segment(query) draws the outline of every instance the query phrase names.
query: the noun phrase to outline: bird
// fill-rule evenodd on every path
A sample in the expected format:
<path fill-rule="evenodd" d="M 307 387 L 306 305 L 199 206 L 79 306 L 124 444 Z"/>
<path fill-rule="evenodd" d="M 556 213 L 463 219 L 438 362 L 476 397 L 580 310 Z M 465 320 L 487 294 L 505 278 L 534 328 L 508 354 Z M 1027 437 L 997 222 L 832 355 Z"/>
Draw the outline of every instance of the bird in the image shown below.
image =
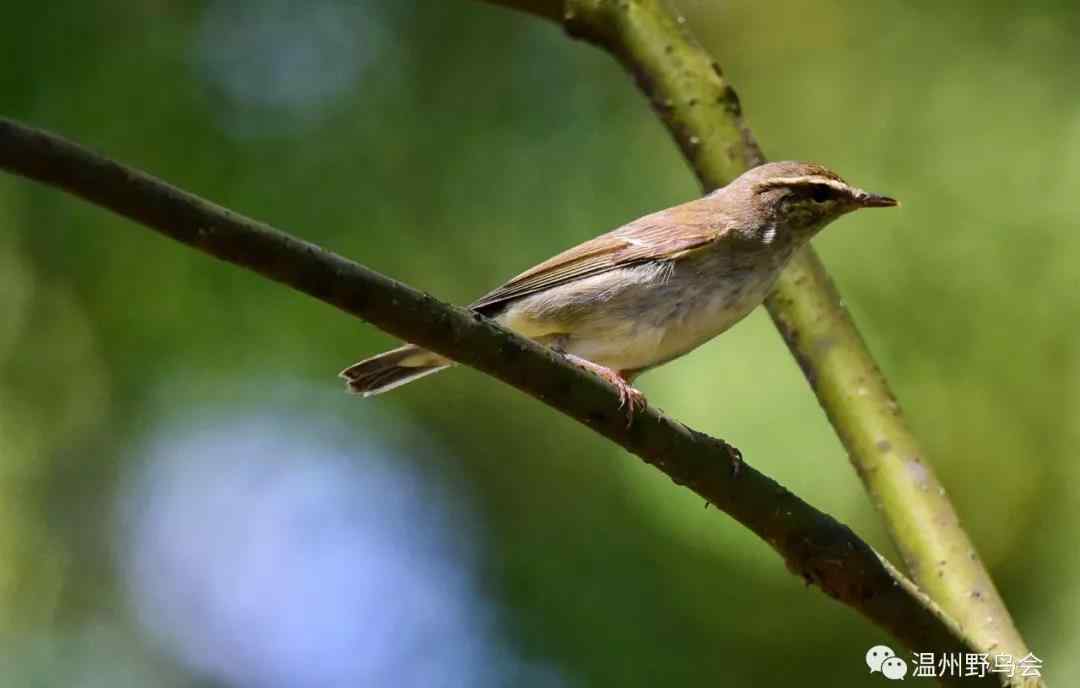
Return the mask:
<path fill-rule="evenodd" d="M 899 206 L 896 199 L 856 188 L 822 165 L 808 162 L 784 161 L 761 164 L 703 197 L 649 214 L 569 249 L 525 271 L 471 304 L 470 309 L 521 335 L 547 346 L 614 385 L 631 424 L 634 414 L 647 407 L 647 400 L 632 384 L 639 375 L 682 356 L 733 327 L 763 301 L 793 254 L 832 221 L 856 209 Z M 453 366 L 454 361 L 410 343 L 352 365 L 340 373 L 350 391 L 365 396 L 377 395 Z"/>

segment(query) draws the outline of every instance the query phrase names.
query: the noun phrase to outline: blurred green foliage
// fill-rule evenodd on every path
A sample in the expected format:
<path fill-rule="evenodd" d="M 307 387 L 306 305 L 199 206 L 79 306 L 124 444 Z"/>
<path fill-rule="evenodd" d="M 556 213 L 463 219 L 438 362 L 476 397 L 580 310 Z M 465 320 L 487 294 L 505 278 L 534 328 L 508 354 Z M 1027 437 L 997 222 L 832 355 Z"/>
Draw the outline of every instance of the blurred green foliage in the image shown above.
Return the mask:
<path fill-rule="evenodd" d="M 312 384 L 330 412 L 362 428 L 372 405 L 423 426 L 447 449 L 442 463 L 421 468 L 463 484 L 484 524 L 484 588 L 501 605 L 513 644 L 559 668 L 573 685 L 865 685 L 864 650 L 888 637 L 790 575 L 767 546 L 657 473 L 548 409 L 470 370 L 453 371 L 366 403 L 340 394 L 336 370 L 393 342 L 375 330 L 275 284 L 218 263 L 51 190 L 5 175 L 0 185 L 0 683 L 43 670 L 38 685 L 69 685 L 65 642 L 104 624 L 112 635 L 94 645 L 110 661 L 155 665 L 155 681 L 196 685 L 151 648 L 128 616 L 113 557 L 112 505 L 119 480 L 140 459 L 134 448 L 161 416 L 223 402 L 244 410 L 274 397 L 279 383 Z M 901 198 L 903 209 L 843 220 L 816 242 L 1031 644 L 1051 679 L 1080 674 L 1080 514 L 1071 488 L 1080 476 L 1075 448 L 1080 440 L 1080 231 L 1079 12 L 1073 3 L 681 1 L 693 28 L 725 67 L 768 157 L 820 160 L 859 185 Z M 323 78 L 293 98 L 294 81 L 274 81 L 274 65 L 289 64 L 289 40 L 248 52 L 244 25 L 261 6 L 155 0 L 141 2 L 10 3 L 0 24 L 0 112 L 59 133 L 454 302 L 466 302 L 503 279 L 580 240 L 698 193 L 693 177 L 626 74 L 607 56 L 530 17 L 468 1 L 346 3 L 332 63 L 300 64 Z M 757 466 L 894 557 L 875 514 L 807 385 L 762 311 L 731 333 L 641 381 L 650 401 L 693 427 L 730 440 Z M 385 422 L 364 432 L 396 432 Z"/>

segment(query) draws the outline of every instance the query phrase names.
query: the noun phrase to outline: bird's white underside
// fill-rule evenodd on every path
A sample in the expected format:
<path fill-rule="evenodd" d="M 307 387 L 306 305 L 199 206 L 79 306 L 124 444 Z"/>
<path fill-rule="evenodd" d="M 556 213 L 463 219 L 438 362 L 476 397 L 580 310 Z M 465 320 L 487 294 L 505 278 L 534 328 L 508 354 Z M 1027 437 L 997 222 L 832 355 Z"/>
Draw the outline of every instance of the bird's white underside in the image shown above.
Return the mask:
<path fill-rule="evenodd" d="M 728 252 L 708 250 L 679 261 L 655 262 L 619 269 L 575 281 L 521 299 L 509 305 L 496 319 L 508 328 L 560 350 L 618 371 L 641 371 L 682 356 L 730 328 L 763 301 L 787 256 L 762 251 L 760 257 L 771 265 L 748 265 L 744 254 L 737 265 Z"/>

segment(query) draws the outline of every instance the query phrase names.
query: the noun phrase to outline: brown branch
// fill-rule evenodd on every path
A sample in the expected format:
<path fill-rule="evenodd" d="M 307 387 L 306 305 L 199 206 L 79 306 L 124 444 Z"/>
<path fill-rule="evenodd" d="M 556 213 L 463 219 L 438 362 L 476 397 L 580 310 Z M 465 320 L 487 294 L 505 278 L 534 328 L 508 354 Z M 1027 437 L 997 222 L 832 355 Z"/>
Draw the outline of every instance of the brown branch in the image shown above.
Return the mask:
<path fill-rule="evenodd" d="M 1029 652 L 943 488 L 904 418 L 902 412 L 816 253 L 809 247 L 797 255 L 781 277 L 765 305 L 811 385 L 886 523 L 915 581 L 958 622 L 981 651 L 1023 657 Z M 743 171 L 764 161 L 756 141 L 744 123 L 736 93 L 726 81 L 718 64 L 690 35 L 683 18 L 669 11 L 663 0 L 532 0 L 534 13 L 561 21 L 571 35 L 590 41 L 614 55 L 631 72 L 685 154 L 706 190 L 724 185 Z M 487 0 L 514 7 L 520 2 Z"/>
<path fill-rule="evenodd" d="M 595 430 L 666 473 L 675 482 L 691 489 L 757 534 L 784 558 L 790 570 L 861 613 L 912 648 L 938 652 L 971 650 L 972 646 L 932 603 L 847 527 L 809 505 L 770 478 L 743 464 L 737 451 L 728 444 L 692 430 L 651 408 L 628 429 L 614 389 L 547 349 L 502 328 L 475 313 L 442 302 L 351 261 L 214 204 L 50 134 L 0 118 L 0 167 L 76 195 L 219 259 L 244 267 L 312 296 L 395 335 L 469 365 L 515 387 Z"/>

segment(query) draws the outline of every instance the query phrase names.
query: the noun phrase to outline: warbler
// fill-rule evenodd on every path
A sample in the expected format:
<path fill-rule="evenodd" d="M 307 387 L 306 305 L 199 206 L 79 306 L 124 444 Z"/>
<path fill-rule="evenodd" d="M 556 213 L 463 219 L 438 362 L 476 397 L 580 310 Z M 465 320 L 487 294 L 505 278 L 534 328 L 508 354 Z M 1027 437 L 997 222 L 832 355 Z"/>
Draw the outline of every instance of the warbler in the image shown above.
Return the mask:
<path fill-rule="evenodd" d="M 615 385 L 631 421 L 636 410 L 646 407 L 645 397 L 631 383 L 642 373 L 684 355 L 730 328 L 761 303 L 794 253 L 833 220 L 860 208 L 897 206 L 897 200 L 851 186 L 833 172 L 815 163 L 787 161 L 763 164 L 701 198 L 645 216 L 570 249 L 526 271 L 473 303 L 470 307 L 515 332 L 548 346 Z M 341 373 L 351 391 L 367 396 L 378 394 L 454 365 L 451 360 L 413 345 L 406 345 L 350 366 Z"/>

